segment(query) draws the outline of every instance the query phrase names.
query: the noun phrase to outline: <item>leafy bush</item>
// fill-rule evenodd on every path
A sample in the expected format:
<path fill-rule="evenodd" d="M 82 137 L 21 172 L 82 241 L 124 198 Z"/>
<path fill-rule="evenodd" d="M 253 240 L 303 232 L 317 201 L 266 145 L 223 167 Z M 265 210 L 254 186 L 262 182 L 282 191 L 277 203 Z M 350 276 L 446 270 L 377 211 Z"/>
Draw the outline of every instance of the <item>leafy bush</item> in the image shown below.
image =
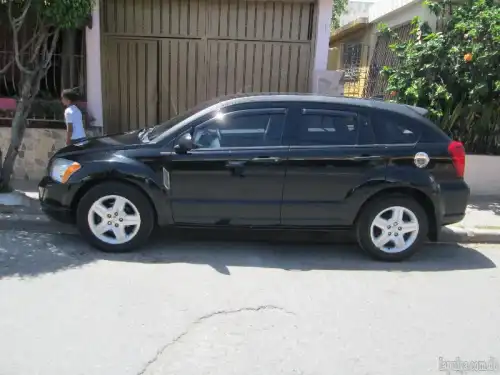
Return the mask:
<path fill-rule="evenodd" d="M 437 31 L 433 31 L 427 22 L 422 22 L 417 17 L 412 21 L 413 29 L 411 39 L 403 42 L 399 40 L 390 46 L 400 63 L 394 67 L 384 67 L 382 72 L 387 78 L 387 89 L 393 101 L 429 108 L 431 118 L 453 137 L 462 141 L 469 152 L 500 154 L 500 5 L 493 0 L 467 0 L 454 4 L 450 15 L 445 12 L 451 5 L 449 0 L 436 2 L 429 1 L 425 3 L 437 17 L 441 26 Z M 384 25 L 380 25 L 379 29 L 387 38 L 396 37 L 391 29 Z"/>

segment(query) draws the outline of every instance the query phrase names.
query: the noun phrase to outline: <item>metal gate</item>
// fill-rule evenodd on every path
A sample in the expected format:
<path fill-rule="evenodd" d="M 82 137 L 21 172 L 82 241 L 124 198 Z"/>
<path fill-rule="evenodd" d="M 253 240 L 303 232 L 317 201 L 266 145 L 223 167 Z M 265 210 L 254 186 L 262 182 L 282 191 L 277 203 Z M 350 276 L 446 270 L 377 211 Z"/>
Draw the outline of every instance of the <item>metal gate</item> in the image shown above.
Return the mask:
<path fill-rule="evenodd" d="M 102 28 L 103 32 L 103 55 L 104 105 L 106 129 L 107 133 L 131 130 L 164 121 L 202 101 L 223 95 L 240 92 L 301 92 L 308 91 L 315 35 L 316 7 L 312 0 L 266 1 L 222 0 L 105 0 L 103 4 Z"/>

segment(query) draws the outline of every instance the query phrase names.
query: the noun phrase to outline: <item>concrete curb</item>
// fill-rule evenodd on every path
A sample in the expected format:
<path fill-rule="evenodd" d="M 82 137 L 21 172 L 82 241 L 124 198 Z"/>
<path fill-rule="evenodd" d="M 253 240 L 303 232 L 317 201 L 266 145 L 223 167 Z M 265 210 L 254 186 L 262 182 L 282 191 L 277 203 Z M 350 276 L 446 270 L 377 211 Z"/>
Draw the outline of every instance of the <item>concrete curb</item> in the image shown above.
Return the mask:
<path fill-rule="evenodd" d="M 0 230 L 6 230 L 29 231 L 58 234 L 67 234 L 74 235 L 79 233 L 74 226 L 57 222 L 42 214 L 28 213 L 0 213 Z M 500 243 L 500 227 L 498 230 L 473 228 L 475 229 L 466 229 L 454 226 L 444 227 L 440 235 L 439 242 L 442 243 Z M 325 239 L 328 242 L 338 236 L 334 235 L 332 236 L 326 235 Z M 276 236 L 279 238 L 283 236 Z"/>
<path fill-rule="evenodd" d="M 440 235 L 439 242 L 477 243 L 500 243 L 500 227 L 498 230 L 488 229 L 473 228 L 467 229 L 454 226 L 450 226 L 443 228 Z"/>

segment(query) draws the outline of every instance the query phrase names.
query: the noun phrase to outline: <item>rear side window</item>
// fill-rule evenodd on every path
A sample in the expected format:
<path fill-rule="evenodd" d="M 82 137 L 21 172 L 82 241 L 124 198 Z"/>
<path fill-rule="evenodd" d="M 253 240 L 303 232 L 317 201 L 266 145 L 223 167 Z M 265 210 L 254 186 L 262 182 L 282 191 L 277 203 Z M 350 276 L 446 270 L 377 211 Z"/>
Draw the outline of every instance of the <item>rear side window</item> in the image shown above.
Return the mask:
<path fill-rule="evenodd" d="M 377 144 L 414 144 L 419 141 L 422 134 L 422 124 L 420 124 L 409 117 L 385 111 L 378 111 L 373 114 L 372 121 L 373 130 Z"/>
<path fill-rule="evenodd" d="M 376 143 L 379 144 L 403 144 L 428 143 L 434 143 L 449 142 L 448 136 L 426 118 L 422 116 L 422 122 L 410 117 L 391 112 L 381 111 L 375 111 L 372 116 L 372 125 Z"/>
<path fill-rule="evenodd" d="M 356 116 L 346 112 L 319 110 L 304 110 L 301 116 L 297 136 L 294 145 L 309 146 L 352 145 L 356 145 L 358 128 Z"/>

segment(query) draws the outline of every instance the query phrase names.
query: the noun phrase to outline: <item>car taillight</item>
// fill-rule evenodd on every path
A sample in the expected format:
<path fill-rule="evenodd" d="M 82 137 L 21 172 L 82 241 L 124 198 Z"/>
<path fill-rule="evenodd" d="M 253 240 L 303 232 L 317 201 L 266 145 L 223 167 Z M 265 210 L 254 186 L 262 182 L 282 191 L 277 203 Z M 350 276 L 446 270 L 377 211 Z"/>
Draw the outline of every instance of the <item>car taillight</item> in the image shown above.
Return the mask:
<path fill-rule="evenodd" d="M 451 157 L 458 177 L 463 178 L 465 170 L 465 159 L 466 157 L 465 150 L 462 143 L 457 141 L 452 141 L 448 147 L 448 151 Z"/>

